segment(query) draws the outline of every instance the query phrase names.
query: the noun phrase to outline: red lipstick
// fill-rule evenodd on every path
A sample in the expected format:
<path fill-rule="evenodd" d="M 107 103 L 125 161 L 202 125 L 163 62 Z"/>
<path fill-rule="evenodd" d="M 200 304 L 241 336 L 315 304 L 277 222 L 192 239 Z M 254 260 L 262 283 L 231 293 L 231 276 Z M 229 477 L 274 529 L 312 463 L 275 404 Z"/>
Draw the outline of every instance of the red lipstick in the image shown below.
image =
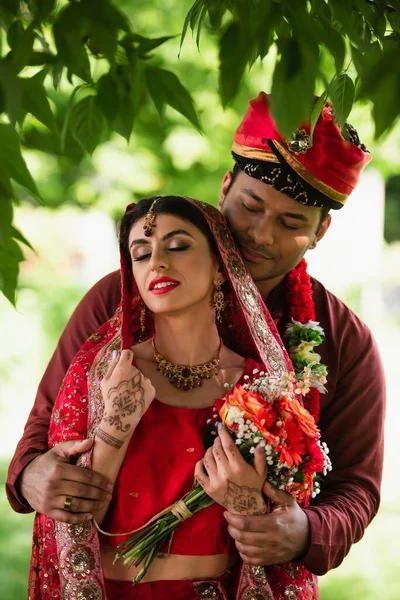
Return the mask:
<path fill-rule="evenodd" d="M 154 279 L 150 282 L 149 286 L 149 290 L 154 294 L 163 294 L 171 291 L 177 287 L 181 283 L 176 280 L 166 276 L 162 276 Z"/>

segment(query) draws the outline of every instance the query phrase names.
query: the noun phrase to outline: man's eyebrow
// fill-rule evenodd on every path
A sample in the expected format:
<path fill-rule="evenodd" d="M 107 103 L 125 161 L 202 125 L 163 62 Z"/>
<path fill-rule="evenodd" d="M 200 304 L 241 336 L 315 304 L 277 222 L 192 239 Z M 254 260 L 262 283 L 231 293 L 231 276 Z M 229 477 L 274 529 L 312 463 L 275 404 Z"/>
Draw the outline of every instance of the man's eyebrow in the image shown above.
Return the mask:
<path fill-rule="evenodd" d="M 296 219 L 306 223 L 310 222 L 309 221 L 309 220 L 304 214 L 300 213 L 295 213 L 285 212 L 281 214 L 286 217 Z"/>
<path fill-rule="evenodd" d="M 166 241 L 178 234 L 185 235 L 191 237 L 193 240 L 194 238 L 190 233 L 185 230 L 181 229 L 177 229 L 170 232 L 164 235 L 162 239 L 164 241 Z M 147 238 L 140 238 L 132 240 L 132 241 L 129 246 L 129 249 L 131 249 L 133 245 L 144 244 L 150 244 L 150 240 Z"/>
<path fill-rule="evenodd" d="M 300 213 L 297 213 L 285 212 L 281 214 L 287 217 L 299 220 L 308 224 L 309 220 L 304 214 Z M 264 200 L 253 191 L 252 189 L 245 188 L 241 191 L 249 196 L 261 205 L 264 206 Z"/>
<path fill-rule="evenodd" d="M 243 188 L 242 191 L 244 193 L 252 198 L 261 205 L 264 206 L 264 200 L 259 196 L 251 189 L 245 188 Z"/>

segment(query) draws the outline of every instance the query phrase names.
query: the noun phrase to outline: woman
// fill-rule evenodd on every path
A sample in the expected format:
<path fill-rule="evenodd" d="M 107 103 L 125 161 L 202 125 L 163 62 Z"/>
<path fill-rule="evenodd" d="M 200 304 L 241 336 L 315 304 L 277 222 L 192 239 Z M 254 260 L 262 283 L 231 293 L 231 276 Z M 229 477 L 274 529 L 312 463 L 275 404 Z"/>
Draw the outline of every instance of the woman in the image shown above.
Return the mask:
<path fill-rule="evenodd" d="M 143 200 L 126 211 L 120 230 L 122 284 L 122 301 L 113 318 L 86 342 L 71 364 L 54 407 L 49 436 L 49 446 L 68 439 L 94 438 L 93 450 L 80 458 L 80 464 L 103 473 L 115 483 L 111 502 L 100 507 L 94 518 L 109 535 L 98 535 L 93 523 L 87 522 L 77 526 L 56 523 L 42 515 L 36 517 L 29 598 L 106 598 L 110 600 L 137 598 L 233 598 L 238 584 L 237 599 L 255 591 L 263 598 L 275 598 L 262 569 L 243 569 L 237 582 L 238 554 L 223 516 L 226 496 L 228 481 L 251 489 L 255 497 L 247 514 L 266 512 L 261 490 L 265 479 L 265 460 L 258 449 L 254 468 L 246 464 L 224 430 L 204 457 L 205 471 L 197 462 L 203 457 L 202 434 L 212 414 L 213 401 L 222 395 L 225 383 L 232 385 L 251 376 L 256 366 L 277 376 L 291 368 L 286 353 L 235 248 L 220 213 L 202 202 L 176 197 Z M 141 566 L 113 565 L 116 545 L 128 537 L 128 533 L 180 498 L 192 487 L 195 468 L 206 490 L 217 503 L 184 521 L 177 530 L 169 550 L 155 559 L 142 582 L 133 589 L 131 583 Z M 299 567 L 285 576 L 305 590 L 303 598 L 312 598 L 313 579 Z M 67 507 L 74 511 L 74 498 L 66 498 Z M 272 567 L 271 578 L 278 577 Z"/>

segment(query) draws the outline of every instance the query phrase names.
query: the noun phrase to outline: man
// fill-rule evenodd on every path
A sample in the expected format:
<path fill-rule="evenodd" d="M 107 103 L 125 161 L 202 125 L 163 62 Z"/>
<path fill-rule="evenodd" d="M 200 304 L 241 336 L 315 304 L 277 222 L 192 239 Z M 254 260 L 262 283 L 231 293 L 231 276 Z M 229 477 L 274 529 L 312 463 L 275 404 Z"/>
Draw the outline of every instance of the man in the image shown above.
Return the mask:
<path fill-rule="evenodd" d="M 221 190 L 220 205 L 254 280 L 284 339 L 287 324 L 293 319 L 303 322 L 316 319 L 323 327 L 326 338 L 321 347 L 322 363 L 328 366 L 327 394 L 310 394 L 307 406 L 318 419 L 323 439 L 330 449 L 333 468 L 324 481 L 321 492 L 307 509 L 301 509 L 289 495 L 266 484 L 263 492 L 273 500 L 272 514 L 245 518 L 226 514 L 230 532 L 244 561 L 255 566 L 297 560 L 313 573 L 319 575 L 340 564 L 354 542 L 358 541 L 378 509 L 383 451 L 384 379 L 379 355 L 369 330 L 345 305 L 314 279 L 309 280 L 302 258 L 308 249 L 314 248 L 330 227 L 329 210 L 341 208 L 370 157 L 352 127 L 347 127 L 351 142 L 344 139 L 334 120 L 331 108 L 326 106 L 316 125 L 311 145 L 309 123 L 286 141 L 276 129 L 270 113 L 268 96 L 261 92 L 251 105 L 236 133 L 233 146 L 234 170 L 225 175 Z M 7 491 L 11 505 L 19 512 L 39 511 L 60 520 L 75 524 L 88 516 L 112 491 L 104 477 L 71 465 L 69 461 L 90 447 L 92 441 L 68 442 L 47 451 L 47 433 L 52 406 L 63 376 L 74 355 L 88 336 L 112 315 L 120 299 L 119 271 L 107 276 L 91 289 L 77 308 L 65 330 L 40 385 L 37 398 L 18 448 L 10 466 Z M 69 512 L 67 498 L 75 498 L 78 514 Z"/>

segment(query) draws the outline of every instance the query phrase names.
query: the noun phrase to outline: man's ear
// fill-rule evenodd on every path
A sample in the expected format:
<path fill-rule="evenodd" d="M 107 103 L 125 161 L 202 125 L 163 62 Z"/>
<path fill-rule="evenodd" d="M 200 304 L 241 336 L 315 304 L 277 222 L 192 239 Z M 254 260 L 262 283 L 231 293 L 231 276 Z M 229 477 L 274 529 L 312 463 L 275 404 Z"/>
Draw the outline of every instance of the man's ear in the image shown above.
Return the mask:
<path fill-rule="evenodd" d="M 327 216 L 321 224 L 315 237 L 314 240 L 310 246 L 309 249 L 315 249 L 318 243 L 325 235 L 330 226 L 332 219 L 332 217 L 329 213 Z"/>
<path fill-rule="evenodd" d="M 218 204 L 218 208 L 221 210 L 229 187 L 231 183 L 233 174 L 232 175 L 232 171 L 227 171 L 224 176 L 220 192 L 220 198 Z"/>

